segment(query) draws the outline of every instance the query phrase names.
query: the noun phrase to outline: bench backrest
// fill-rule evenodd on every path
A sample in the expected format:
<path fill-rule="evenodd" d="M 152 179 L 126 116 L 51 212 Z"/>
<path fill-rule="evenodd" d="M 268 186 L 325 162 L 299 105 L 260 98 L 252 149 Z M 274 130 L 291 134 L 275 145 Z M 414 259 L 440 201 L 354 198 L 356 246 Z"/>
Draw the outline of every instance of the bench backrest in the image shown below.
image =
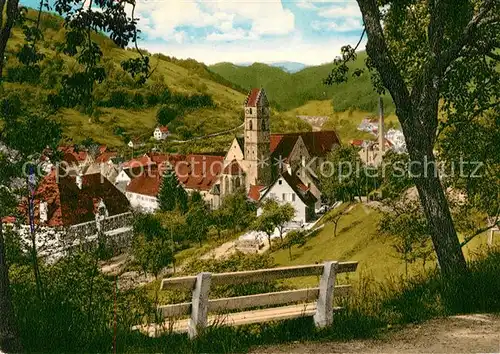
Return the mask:
<path fill-rule="evenodd" d="M 253 307 L 290 304 L 296 302 L 304 302 L 317 300 L 315 318 L 316 326 L 323 327 L 332 323 L 333 317 L 333 298 L 335 289 L 335 296 L 346 295 L 350 289 L 350 285 L 335 286 L 336 274 L 356 271 L 358 262 L 339 262 L 333 261 L 322 264 L 305 265 L 246 271 L 213 274 L 209 273 L 201 273 L 196 276 L 191 276 L 163 279 L 160 290 L 192 290 L 192 302 L 160 306 L 159 309 L 165 317 L 174 317 L 192 314 L 188 332 L 191 337 L 195 337 L 200 329 L 206 326 L 208 312 L 226 310 L 244 309 Z M 319 287 L 244 296 L 209 300 L 210 287 L 221 285 L 235 285 L 293 278 L 305 276 L 321 276 Z"/>

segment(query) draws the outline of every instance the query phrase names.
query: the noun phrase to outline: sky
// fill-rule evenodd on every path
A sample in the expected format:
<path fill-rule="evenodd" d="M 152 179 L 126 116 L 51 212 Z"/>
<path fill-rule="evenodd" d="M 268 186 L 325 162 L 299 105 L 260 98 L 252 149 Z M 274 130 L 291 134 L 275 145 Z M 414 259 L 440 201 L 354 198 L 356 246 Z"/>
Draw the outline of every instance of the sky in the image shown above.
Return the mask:
<path fill-rule="evenodd" d="M 347 44 L 356 45 L 362 30 L 362 19 L 356 0 L 171 0 L 137 0 L 136 13 L 141 31 L 139 46 L 153 53 L 161 53 L 179 58 L 192 58 L 210 65 L 222 61 L 233 63 L 295 61 L 310 65 L 316 65 L 332 61 L 340 52 L 340 47 Z M 24 0 L 25 5 L 36 7 L 37 0 Z"/>

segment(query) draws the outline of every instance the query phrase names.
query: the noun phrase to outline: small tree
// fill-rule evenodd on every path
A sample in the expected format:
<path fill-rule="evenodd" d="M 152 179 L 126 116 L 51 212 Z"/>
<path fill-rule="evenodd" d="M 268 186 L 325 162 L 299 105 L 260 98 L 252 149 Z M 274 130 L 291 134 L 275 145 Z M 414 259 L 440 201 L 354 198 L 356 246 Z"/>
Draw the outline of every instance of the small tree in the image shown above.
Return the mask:
<path fill-rule="evenodd" d="M 176 210 L 176 209 L 184 213 L 188 210 L 188 196 L 186 191 L 182 187 L 179 183 L 176 175 L 173 170 L 169 170 L 164 174 L 163 178 L 158 195 L 159 208 L 163 212 L 167 212 Z"/>
<path fill-rule="evenodd" d="M 167 238 L 169 239 L 169 243 L 171 247 L 173 260 L 172 258 L 174 274 L 176 271 L 176 262 L 175 255 L 176 245 L 182 242 L 185 238 L 187 225 L 186 224 L 186 217 L 180 211 L 176 210 L 177 211 L 173 211 L 161 213 L 159 215 L 162 225 L 167 231 Z"/>
<path fill-rule="evenodd" d="M 288 203 L 281 205 L 274 199 L 266 199 L 262 205 L 262 213 L 256 220 L 254 224 L 254 230 L 265 232 L 268 238 L 269 243 L 271 246 L 271 237 L 275 229 L 278 229 L 281 241 L 283 242 L 283 233 L 285 225 L 292 220 L 295 214 L 295 210 L 292 205 Z"/>
<path fill-rule="evenodd" d="M 352 147 L 340 147 L 329 154 L 328 160 L 331 170 L 320 171 L 319 175 L 324 194 L 331 203 L 336 200 L 349 201 L 353 201 L 362 194 L 363 178 L 360 173 L 364 172 L 363 164 L 359 156 L 356 148 Z"/>
<path fill-rule="evenodd" d="M 186 219 L 189 228 L 189 232 L 190 236 L 194 238 L 198 242 L 200 247 L 202 246 L 202 242 L 207 238 L 208 230 L 210 223 L 210 212 L 207 205 L 201 196 L 200 192 L 194 192 L 191 197 L 189 208 Z"/>
<path fill-rule="evenodd" d="M 379 230 L 385 234 L 394 237 L 394 242 L 393 247 L 405 264 L 405 275 L 408 276 L 408 265 L 420 260 L 425 271 L 426 262 L 432 258 L 433 250 L 427 221 L 420 205 L 417 200 L 403 201 L 400 200 L 391 204 L 390 211 L 385 212 L 379 224 Z"/>
<path fill-rule="evenodd" d="M 161 221 L 156 215 L 146 214 L 137 217 L 134 223 L 134 238 L 132 244 L 132 252 L 136 260 L 140 265 L 144 273 L 151 273 L 157 278 L 161 270 L 168 265 L 173 263 L 173 254 L 174 250 L 170 244 L 171 241 L 168 237 L 167 230 L 162 226 Z"/>
<path fill-rule="evenodd" d="M 244 191 L 238 191 L 234 193 L 227 196 L 223 199 L 220 212 L 227 217 L 225 223 L 227 227 L 233 230 L 242 230 L 248 227 L 253 221 L 255 217 L 255 205 L 248 200 Z"/>

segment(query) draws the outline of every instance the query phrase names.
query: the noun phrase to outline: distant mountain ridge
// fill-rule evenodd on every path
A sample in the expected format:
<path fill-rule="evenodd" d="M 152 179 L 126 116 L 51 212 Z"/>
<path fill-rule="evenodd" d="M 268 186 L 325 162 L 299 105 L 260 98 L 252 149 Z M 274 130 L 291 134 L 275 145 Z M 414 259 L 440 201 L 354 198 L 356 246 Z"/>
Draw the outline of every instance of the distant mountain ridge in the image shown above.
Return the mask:
<path fill-rule="evenodd" d="M 281 61 L 279 62 L 262 63 L 258 62 L 248 62 L 234 63 L 233 65 L 244 67 L 246 67 L 250 66 L 254 64 L 262 64 L 267 65 L 273 67 L 277 67 L 288 73 L 295 73 L 300 71 L 308 67 L 309 66 L 303 63 L 290 61 Z M 213 65 L 218 65 L 223 63 L 217 63 Z"/>
<path fill-rule="evenodd" d="M 371 76 L 365 66 L 366 52 L 359 52 L 356 61 L 349 64 L 352 69 L 365 69 L 365 73 L 358 77 L 350 77 L 348 82 L 338 85 L 328 86 L 323 83 L 324 79 L 330 74 L 333 67 L 332 63 L 306 67 L 296 72 L 288 72 L 277 63 L 271 64 L 257 63 L 238 65 L 226 62 L 210 65 L 209 69 L 229 81 L 247 90 L 253 87 L 264 87 L 272 104 L 282 110 L 290 110 L 301 106 L 312 100 L 332 100 L 335 111 L 357 110 L 377 113 L 378 94 L 374 91 L 371 80 Z M 391 97 L 386 95 L 384 100 L 386 110 L 389 114 L 395 110 Z"/>

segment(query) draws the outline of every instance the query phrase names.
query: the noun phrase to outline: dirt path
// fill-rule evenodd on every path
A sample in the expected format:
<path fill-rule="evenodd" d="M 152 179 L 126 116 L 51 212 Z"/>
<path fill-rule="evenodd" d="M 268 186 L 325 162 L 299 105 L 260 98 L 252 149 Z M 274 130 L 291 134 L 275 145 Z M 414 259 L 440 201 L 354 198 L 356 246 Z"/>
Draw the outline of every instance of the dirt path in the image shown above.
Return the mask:
<path fill-rule="evenodd" d="M 313 353 L 317 354 L 328 353 L 500 353 L 500 316 L 486 315 L 468 315 L 466 316 L 457 316 L 441 319 L 432 320 L 420 325 L 410 325 L 403 329 L 386 334 L 380 340 L 357 340 L 346 342 L 300 343 L 262 348 L 255 348 L 251 353 Z"/>

